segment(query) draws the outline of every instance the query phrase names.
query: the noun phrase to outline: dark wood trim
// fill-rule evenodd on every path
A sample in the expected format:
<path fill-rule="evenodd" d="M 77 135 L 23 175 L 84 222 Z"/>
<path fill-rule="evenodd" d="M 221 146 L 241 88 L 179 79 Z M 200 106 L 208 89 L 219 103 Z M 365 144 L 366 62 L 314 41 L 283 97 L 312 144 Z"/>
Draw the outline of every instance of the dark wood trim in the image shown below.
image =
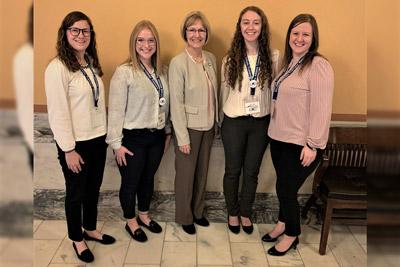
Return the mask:
<path fill-rule="evenodd" d="M 371 119 L 399 119 L 400 117 L 400 111 L 396 111 L 392 110 L 391 111 L 375 110 L 369 110 L 367 111 L 368 115 L 368 118 Z"/>
<path fill-rule="evenodd" d="M 16 104 L 15 99 L 0 99 L 0 108 L 5 109 L 14 109 L 16 108 Z"/>
<path fill-rule="evenodd" d="M 41 113 L 47 113 L 47 105 L 39 105 L 35 104 L 34 107 L 34 112 Z"/>
<path fill-rule="evenodd" d="M 365 114 L 338 114 L 334 113 L 333 115 L 332 113 L 331 120 L 334 121 L 344 121 L 361 122 L 366 122 L 367 118 L 367 115 Z"/>

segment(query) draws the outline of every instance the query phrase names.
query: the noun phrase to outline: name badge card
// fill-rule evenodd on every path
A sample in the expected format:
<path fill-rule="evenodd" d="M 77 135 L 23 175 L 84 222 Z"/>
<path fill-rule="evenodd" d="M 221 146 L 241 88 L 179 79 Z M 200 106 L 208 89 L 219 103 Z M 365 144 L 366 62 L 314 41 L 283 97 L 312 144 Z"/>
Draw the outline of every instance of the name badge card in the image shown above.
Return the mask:
<path fill-rule="evenodd" d="M 99 108 L 93 108 L 91 112 L 91 118 L 92 128 L 96 128 L 104 125 L 104 115 L 101 109 Z"/>
<path fill-rule="evenodd" d="M 166 117 L 165 112 L 163 112 L 159 114 L 158 117 L 158 127 L 163 127 L 165 126 L 165 122 L 166 118 L 164 117 Z"/>
<path fill-rule="evenodd" d="M 246 115 L 250 115 L 252 114 L 259 113 L 260 111 L 260 105 L 259 101 L 254 101 L 250 102 L 245 102 L 245 109 Z"/>

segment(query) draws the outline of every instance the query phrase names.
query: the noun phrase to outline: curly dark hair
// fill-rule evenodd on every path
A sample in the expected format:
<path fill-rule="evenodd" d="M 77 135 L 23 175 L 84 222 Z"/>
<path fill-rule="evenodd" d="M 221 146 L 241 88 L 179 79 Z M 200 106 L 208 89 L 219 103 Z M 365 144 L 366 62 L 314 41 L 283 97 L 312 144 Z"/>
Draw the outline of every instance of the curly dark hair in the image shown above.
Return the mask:
<path fill-rule="evenodd" d="M 64 19 L 58 31 L 57 46 L 56 44 L 57 54 L 59 58 L 66 66 L 69 70 L 74 72 L 80 70 L 80 65 L 75 55 L 75 51 L 68 42 L 66 33 L 69 27 L 71 27 L 75 22 L 83 20 L 87 21 L 89 25 L 91 30 L 90 41 L 88 48 L 86 50 L 86 54 L 89 58 L 93 67 L 98 70 L 98 75 L 100 76 L 104 75 L 99 61 L 96 46 L 96 35 L 93 26 L 89 17 L 83 13 L 79 11 L 70 12 Z"/>
<path fill-rule="evenodd" d="M 318 54 L 319 40 L 319 35 L 317 23 L 314 17 L 310 14 L 299 14 L 292 20 L 289 26 L 286 36 L 285 49 L 285 53 L 283 59 L 282 65 L 282 69 L 285 69 L 290 63 L 293 57 L 293 53 L 289 43 L 290 39 L 291 30 L 297 26 L 302 23 L 306 23 L 307 22 L 311 24 L 312 30 L 312 43 L 307 53 L 306 54 L 299 70 L 300 72 L 306 67 L 311 64 L 314 57 L 318 56 L 326 58 L 319 53 Z"/>
<path fill-rule="evenodd" d="M 240 23 L 241 25 L 242 16 L 248 11 L 252 11 L 258 14 L 261 18 L 261 24 L 262 26 L 260 34 L 258 38 L 258 54 L 260 57 L 260 70 L 258 80 L 258 85 L 263 85 L 267 81 L 269 85 L 272 80 L 272 72 L 273 74 L 270 46 L 270 34 L 268 21 L 266 16 L 262 10 L 255 6 L 248 6 L 241 11 L 236 25 L 236 29 L 227 57 L 224 74 L 229 86 L 234 90 L 237 81 L 239 84 L 239 91 L 241 86 L 243 78 L 243 71 L 244 59 L 247 55 L 244 37 L 242 36 Z"/>

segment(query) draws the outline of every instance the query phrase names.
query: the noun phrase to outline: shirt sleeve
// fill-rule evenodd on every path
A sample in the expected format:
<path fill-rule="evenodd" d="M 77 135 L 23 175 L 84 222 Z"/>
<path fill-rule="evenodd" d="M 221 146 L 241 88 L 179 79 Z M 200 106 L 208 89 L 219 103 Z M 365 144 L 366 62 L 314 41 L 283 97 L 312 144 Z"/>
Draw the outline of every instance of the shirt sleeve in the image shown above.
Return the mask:
<path fill-rule="evenodd" d="M 310 97 L 310 115 L 309 132 L 307 138 L 307 142 L 310 146 L 323 149 L 326 145 L 328 138 L 330 124 L 331 118 L 334 83 L 334 73 L 331 66 L 327 60 L 317 57 L 319 58 L 314 58 L 309 75 Z"/>
<path fill-rule="evenodd" d="M 128 99 L 128 79 L 127 70 L 122 68 L 123 67 L 118 67 L 112 77 L 110 84 L 109 100 L 108 111 L 108 127 L 106 141 L 114 150 L 118 149 L 121 147 L 123 135 L 122 132 L 125 119 L 125 115 Z"/>
<path fill-rule="evenodd" d="M 71 118 L 71 114 L 68 97 L 69 71 L 60 60 L 53 60 L 46 69 L 45 74 L 45 88 L 47 100 L 47 104 L 49 123 L 55 139 L 60 148 L 64 151 L 69 151 L 75 149 L 75 140 Z"/>
<path fill-rule="evenodd" d="M 177 138 L 178 146 L 181 146 L 190 144 L 190 139 L 187 127 L 187 122 L 185 110 L 184 94 L 185 86 L 185 79 L 183 71 L 175 57 L 171 62 L 169 68 L 169 76 L 170 102 L 171 119 L 176 137 Z"/>

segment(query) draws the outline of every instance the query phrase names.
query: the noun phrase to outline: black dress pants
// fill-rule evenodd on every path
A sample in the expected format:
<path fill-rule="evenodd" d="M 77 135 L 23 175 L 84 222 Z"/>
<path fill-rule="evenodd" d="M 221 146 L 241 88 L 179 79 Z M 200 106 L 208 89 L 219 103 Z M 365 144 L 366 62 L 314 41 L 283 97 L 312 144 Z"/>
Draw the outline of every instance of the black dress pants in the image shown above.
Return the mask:
<path fill-rule="evenodd" d="M 234 216 L 240 215 L 246 217 L 251 217 L 253 210 L 253 205 L 255 198 L 256 191 L 258 183 L 258 176 L 263 157 L 269 141 L 267 133 L 270 117 L 269 115 L 261 118 L 255 118 L 250 116 L 234 118 L 231 118 L 225 115 L 222 125 L 221 132 L 225 155 L 225 172 L 223 182 L 223 187 L 228 213 L 229 215 Z M 243 168 L 243 180 L 241 188 L 240 199 L 239 198 L 239 180 Z"/>
<path fill-rule="evenodd" d="M 280 207 L 278 220 L 285 223 L 285 234 L 289 236 L 297 236 L 301 234 L 300 221 L 300 213 L 299 204 L 297 198 L 298 191 L 305 181 L 308 176 L 315 170 L 322 158 L 323 151 L 318 148 L 316 158 L 308 167 L 302 167 L 300 157 L 303 146 L 279 141 L 272 139 L 270 147 L 273 164 L 277 175 L 276 190 Z"/>
<path fill-rule="evenodd" d="M 65 154 L 57 144 L 58 157 L 65 178 L 66 190 L 65 205 L 68 233 L 69 238 L 74 241 L 83 241 L 82 231 L 82 227 L 89 231 L 96 230 L 97 216 L 97 207 L 100 188 L 102 183 L 106 157 L 107 145 L 105 141 L 105 136 L 101 136 L 90 140 L 76 142 L 75 150 L 82 158 L 84 162 L 81 166 L 82 170 L 78 173 L 72 172 L 68 167 L 65 158 Z"/>
<path fill-rule="evenodd" d="M 138 210 L 144 212 L 149 210 L 154 188 L 154 176 L 160 164 L 163 155 L 166 135 L 164 130 L 134 129 L 131 130 L 123 129 L 123 136 L 122 145 L 135 154 L 132 156 L 125 154 L 127 165 L 125 166 L 118 166 L 121 176 L 121 184 L 119 196 L 124 218 L 131 219 L 135 217 L 136 196 L 138 200 Z"/>

